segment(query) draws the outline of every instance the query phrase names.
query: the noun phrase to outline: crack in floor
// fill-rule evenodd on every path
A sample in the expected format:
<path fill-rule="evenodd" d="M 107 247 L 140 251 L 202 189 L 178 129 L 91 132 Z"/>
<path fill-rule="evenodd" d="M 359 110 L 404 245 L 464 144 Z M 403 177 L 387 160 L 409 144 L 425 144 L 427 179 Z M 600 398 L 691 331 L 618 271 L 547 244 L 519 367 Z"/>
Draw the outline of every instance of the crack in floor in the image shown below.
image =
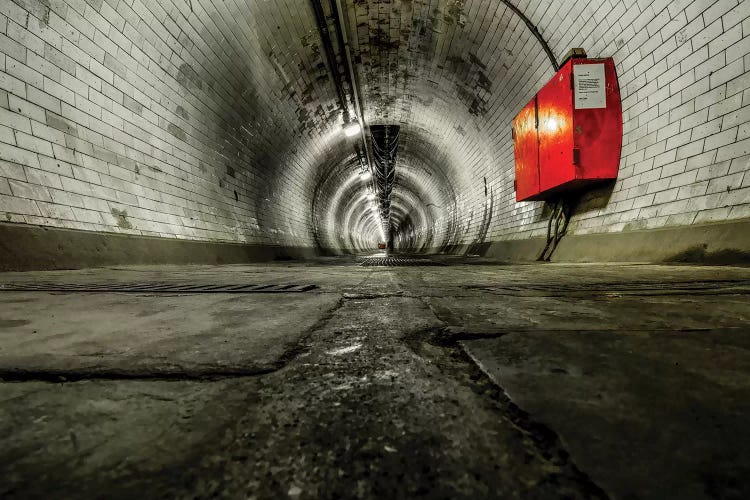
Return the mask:
<path fill-rule="evenodd" d="M 293 492 L 301 497 L 391 498 L 420 496 L 434 498 L 604 498 L 617 494 L 591 463 L 583 460 L 558 422 L 543 419 L 506 377 L 494 379 L 472 356 L 475 345 L 486 339 L 501 339 L 499 350 L 515 338 L 541 334 L 606 332 L 603 338 L 633 332 L 668 337 L 672 334 L 709 333 L 718 328 L 686 328 L 701 323 L 683 318 L 673 329 L 624 327 L 664 324 L 656 321 L 634 321 L 631 316 L 644 315 L 641 303 L 625 311 L 626 319 L 619 324 L 576 300 L 519 301 L 522 318 L 509 317 L 507 301 L 484 291 L 473 295 L 457 294 L 453 282 L 441 288 L 446 292 L 436 296 L 426 274 L 412 269 L 403 274 L 388 270 L 370 270 L 356 283 L 339 287 L 337 293 L 321 290 L 314 293 L 329 294 L 324 313 L 314 309 L 309 324 L 263 369 L 214 370 L 208 363 L 198 370 L 167 373 L 152 370 L 147 373 L 74 371 L 0 372 L 21 381 L 78 382 L 58 389 L 82 394 L 69 406 L 52 407 L 39 395 L 19 402 L 37 417 L 76 421 L 88 411 L 92 422 L 118 413 L 108 391 L 120 391 L 117 402 L 164 409 L 160 416 L 178 415 L 179 423 L 164 423 L 152 417 L 125 423 L 97 441 L 113 448 L 114 435 L 125 434 L 149 422 L 159 443 L 143 445 L 142 455 L 161 454 L 164 461 L 149 469 L 115 454 L 115 472 L 96 469 L 99 451 L 87 445 L 86 425 L 75 430 L 75 456 L 61 455 L 52 472 L 17 473 L 2 490 L 21 498 L 31 487 L 62 498 L 94 497 L 105 490 L 112 498 L 143 490 L 155 497 L 282 498 Z M 563 310 L 560 316 L 540 320 L 528 316 Z M 177 454 L 172 450 L 184 437 L 193 440 Z M 184 425 L 174 437 L 169 437 L 170 425 Z M 568 329 L 536 328 L 539 324 L 562 325 Z M 59 436 L 71 441 L 64 426 L 50 441 Z M 8 391 L 20 391 L 19 384 L 7 384 Z M 560 370 L 556 358 L 546 369 Z M 463 296 L 479 301 L 458 303 Z M 610 326 L 612 330 L 592 328 L 598 324 Z M 23 423 L 25 409 L 16 420 Z M 98 399 L 88 398 L 97 389 Z M 214 428 L 206 424 L 220 419 Z"/>
<path fill-rule="evenodd" d="M 181 469 L 183 487 L 169 492 L 178 496 L 187 490 L 198 496 L 235 497 L 252 493 L 263 498 L 285 496 L 290 489 L 299 489 L 311 497 L 388 498 L 427 495 L 433 498 L 483 497 L 488 498 L 543 498 L 552 496 L 574 498 L 607 498 L 606 494 L 576 467 L 552 431 L 536 423 L 505 397 L 503 391 L 490 381 L 456 343 L 436 342 L 437 320 L 420 300 L 396 296 L 367 300 L 367 305 L 344 299 L 306 340 L 308 346 L 284 368 L 257 380 L 260 385 L 254 401 L 214 453 L 197 465 Z M 200 477 L 224 477 L 222 484 L 205 484 Z"/>
<path fill-rule="evenodd" d="M 504 389 L 487 375 L 463 347 L 461 342 L 466 340 L 498 338 L 513 332 L 498 332 L 493 334 L 473 333 L 451 333 L 444 326 L 410 333 L 402 340 L 419 355 L 432 358 L 446 373 L 471 387 L 474 392 L 483 396 L 498 414 L 500 418 L 508 419 L 522 432 L 532 440 L 542 456 L 558 467 L 567 469 L 573 480 L 580 486 L 580 490 L 585 498 L 609 498 L 605 491 L 601 488 L 584 472 L 578 468 L 554 431 L 547 426 L 532 419 L 530 415 L 512 401 Z M 441 348 L 438 350 L 425 348 L 426 345 Z"/>

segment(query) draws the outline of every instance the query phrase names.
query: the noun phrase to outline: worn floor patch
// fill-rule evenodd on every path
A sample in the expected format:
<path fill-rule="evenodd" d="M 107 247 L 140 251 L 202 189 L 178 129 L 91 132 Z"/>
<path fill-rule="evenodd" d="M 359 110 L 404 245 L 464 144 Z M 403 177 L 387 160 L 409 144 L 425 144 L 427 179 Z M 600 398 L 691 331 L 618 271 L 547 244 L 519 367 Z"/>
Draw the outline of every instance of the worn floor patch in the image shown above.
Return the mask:
<path fill-rule="evenodd" d="M 38 273 L 51 280 L 154 282 L 186 278 L 201 283 L 319 283 L 320 289 L 302 294 L 232 296 L 104 295 L 11 292 L 0 294 L 0 361 L 20 355 L 10 367 L 35 366 L 48 375 L 64 361 L 79 378 L 0 383 L 0 497 L 132 498 L 133 493 L 160 498 L 604 498 L 662 498 L 678 491 L 683 498 L 745 498 L 750 455 L 743 449 L 750 378 L 750 348 L 747 344 L 750 309 L 739 281 L 750 279 L 750 269 L 649 266 L 477 266 L 370 268 L 347 265 L 280 264 L 249 266 L 120 269 Z M 205 375 L 238 367 L 245 369 L 222 377 Z"/>
<path fill-rule="evenodd" d="M 0 321 L 5 321 L 7 326 L 0 329 L 0 378 L 19 380 L 31 379 L 44 380 L 99 378 L 193 378 L 249 375 L 267 372 L 282 366 L 284 356 L 340 299 L 338 295 L 316 293 L 304 294 L 187 294 L 55 294 L 36 292 L 9 292 L 0 294 Z"/>
<path fill-rule="evenodd" d="M 238 422 L 235 435 L 223 453 L 203 460 L 199 466 L 185 473 L 185 479 L 198 496 L 232 498 L 252 493 L 263 498 L 283 497 L 293 490 L 309 498 L 388 498 L 426 496 L 432 498 L 602 498 L 607 496 L 573 465 L 551 431 L 520 424 L 515 412 L 473 365 L 454 351 L 424 343 L 427 339 L 413 333 L 438 324 L 430 310 L 415 298 L 348 299 L 310 339 L 305 355 L 278 372 L 263 377 L 257 401 Z M 199 478 L 223 476 L 222 483 L 208 484 Z"/>

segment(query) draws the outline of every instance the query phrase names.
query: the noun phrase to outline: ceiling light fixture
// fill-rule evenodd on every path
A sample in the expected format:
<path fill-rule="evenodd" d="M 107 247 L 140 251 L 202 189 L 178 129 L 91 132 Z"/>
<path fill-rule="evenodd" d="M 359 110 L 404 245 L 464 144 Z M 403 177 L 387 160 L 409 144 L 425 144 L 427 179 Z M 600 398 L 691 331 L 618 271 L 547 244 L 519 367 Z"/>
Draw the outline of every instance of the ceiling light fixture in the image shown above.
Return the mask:
<path fill-rule="evenodd" d="M 361 133 L 361 127 L 358 121 L 353 120 L 343 125 L 343 129 L 345 136 L 349 137 L 353 137 Z"/>

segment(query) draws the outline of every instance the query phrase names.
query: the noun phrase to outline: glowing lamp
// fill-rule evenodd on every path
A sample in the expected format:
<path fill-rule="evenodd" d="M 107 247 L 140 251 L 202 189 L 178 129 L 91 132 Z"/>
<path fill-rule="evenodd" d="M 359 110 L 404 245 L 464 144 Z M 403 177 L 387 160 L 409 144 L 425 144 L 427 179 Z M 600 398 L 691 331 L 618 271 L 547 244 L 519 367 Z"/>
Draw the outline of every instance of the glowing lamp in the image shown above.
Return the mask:
<path fill-rule="evenodd" d="M 349 137 L 353 137 L 360 134 L 361 128 L 358 122 L 351 122 L 344 125 L 343 129 L 345 136 Z"/>

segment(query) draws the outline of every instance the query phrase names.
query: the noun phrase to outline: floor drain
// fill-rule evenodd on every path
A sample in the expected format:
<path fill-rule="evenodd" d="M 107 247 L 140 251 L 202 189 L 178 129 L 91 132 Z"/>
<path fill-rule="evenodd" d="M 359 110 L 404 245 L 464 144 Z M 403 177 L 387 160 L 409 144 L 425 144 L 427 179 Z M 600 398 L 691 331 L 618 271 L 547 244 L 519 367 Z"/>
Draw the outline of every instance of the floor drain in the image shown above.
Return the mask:
<path fill-rule="evenodd" d="M 500 286 L 483 285 L 464 285 L 463 288 L 484 290 L 496 293 L 556 294 L 560 295 L 571 294 L 600 294 L 604 296 L 612 294 L 646 295 L 681 294 L 689 293 L 696 294 L 723 294 L 727 293 L 740 294 L 747 294 L 750 290 L 750 280 L 718 280 L 714 281 L 649 282 L 613 283 L 586 283 L 549 285 L 543 284 L 531 284 Z"/>
<path fill-rule="evenodd" d="M 300 285 L 294 284 L 226 284 L 222 285 L 185 283 L 66 283 L 31 282 L 27 283 L 10 283 L 0 284 L 0 291 L 52 292 L 125 293 L 286 293 L 303 292 L 318 288 L 313 284 Z"/>
<path fill-rule="evenodd" d="M 444 266 L 445 264 L 424 258 L 409 258 L 387 257 L 369 257 L 360 259 L 359 265 L 365 267 L 395 267 L 418 266 Z"/>

